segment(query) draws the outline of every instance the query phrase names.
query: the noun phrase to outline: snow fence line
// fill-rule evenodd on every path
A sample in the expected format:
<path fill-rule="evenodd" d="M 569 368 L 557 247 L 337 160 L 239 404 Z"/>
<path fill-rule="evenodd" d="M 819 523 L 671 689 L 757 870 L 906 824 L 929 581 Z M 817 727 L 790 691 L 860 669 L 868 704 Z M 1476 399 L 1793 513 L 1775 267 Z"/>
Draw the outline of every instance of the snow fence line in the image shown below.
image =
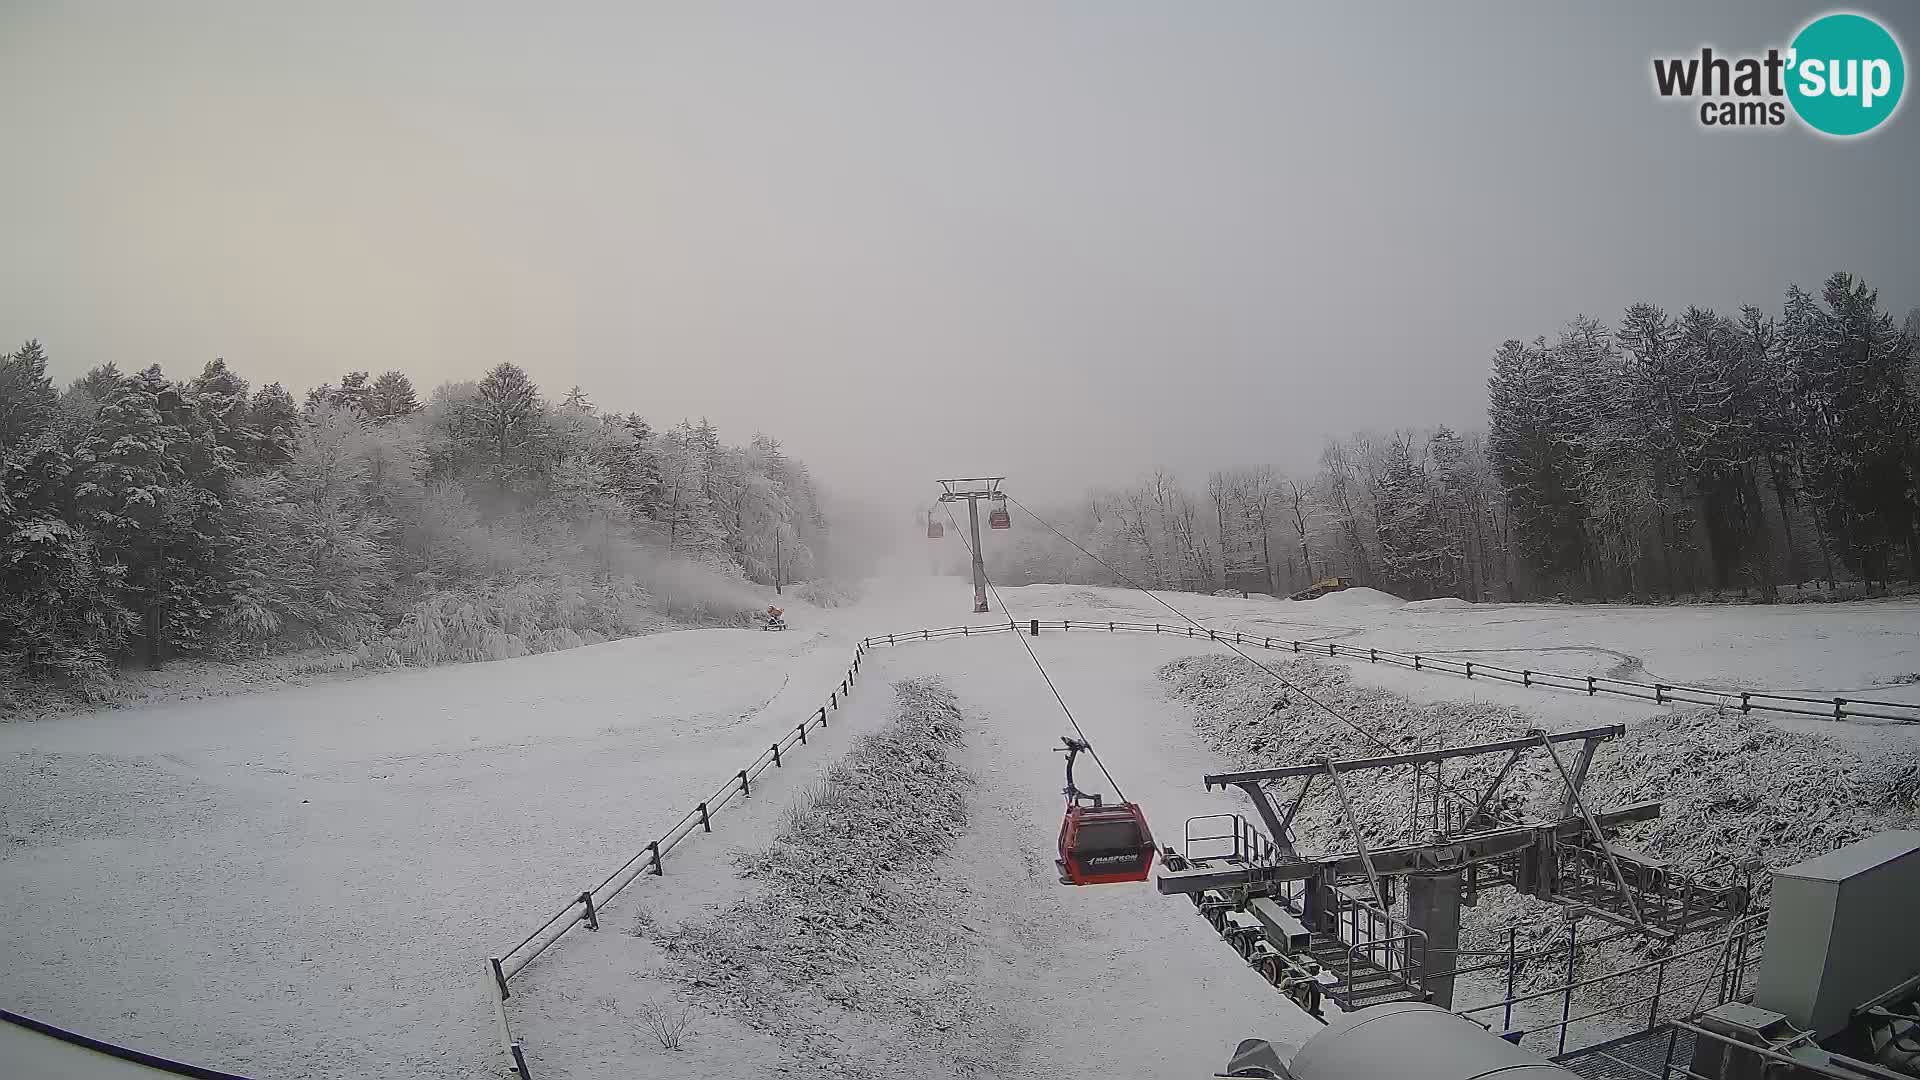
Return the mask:
<path fill-rule="evenodd" d="M 502 1049 L 511 1062 L 513 1072 L 523 1080 L 531 1080 L 522 1043 L 512 1034 L 506 1008 L 512 979 L 574 927 L 583 925 L 590 931 L 599 931 L 599 911 L 642 875 L 664 876 L 664 857 L 695 832 L 696 825 L 702 832 L 711 832 L 712 816 L 737 796 L 750 796 L 752 783 L 769 769 L 782 767 L 783 754 L 808 742 L 808 731 L 827 728 L 830 716 L 853 691 L 868 645 L 858 644 L 846 674 L 825 702 L 742 769 L 738 770 L 709 798 L 701 802 L 602 881 L 567 901 L 557 912 L 514 947 L 486 960 L 484 978 L 493 1007 Z"/>
<path fill-rule="evenodd" d="M 1041 630 L 1164 633 L 1311 656 L 1342 657 L 1472 678 L 1478 677 L 1520 685 L 1649 700 L 1657 704 L 1689 704 L 1738 709 L 1741 713 L 1770 712 L 1842 721 L 1852 718 L 1869 718 L 1901 723 L 1920 723 L 1920 704 L 1836 697 L 1828 698 L 1754 691 L 1723 691 L 1665 683 L 1647 683 L 1596 676 L 1579 676 L 1372 648 L 1362 648 L 1327 642 L 1280 639 L 1200 627 L 1117 621 L 1083 620 L 1028 620 L 1024 627 L 1018 621 L 923 630 L 874 636 L 861 641 L 864 648 L 1024 630 L 1036 637 Z"/>

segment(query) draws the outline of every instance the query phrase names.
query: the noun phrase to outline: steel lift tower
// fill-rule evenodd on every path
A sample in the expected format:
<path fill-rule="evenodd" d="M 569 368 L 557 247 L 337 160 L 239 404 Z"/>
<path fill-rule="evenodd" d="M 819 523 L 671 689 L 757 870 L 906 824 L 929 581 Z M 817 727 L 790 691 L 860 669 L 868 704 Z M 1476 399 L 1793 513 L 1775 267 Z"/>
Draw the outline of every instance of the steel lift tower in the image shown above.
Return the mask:
<path fill-rule="evenodd" d="M 1008 515 L 1004 505 L 1006 496 L 998 490 L 1005 477 L 945 479 L 937 481 L 944 489 L 938 501 L 944 503 L 967 502 L 971 537 L 972 571 L 975 594 L 974 612 L 983 613 L 989 610 L 981 541 L 978 505 L 982 499 L 994 504 L 990 512 L 990 527 L 997 529 L 1008 529 Z"/>

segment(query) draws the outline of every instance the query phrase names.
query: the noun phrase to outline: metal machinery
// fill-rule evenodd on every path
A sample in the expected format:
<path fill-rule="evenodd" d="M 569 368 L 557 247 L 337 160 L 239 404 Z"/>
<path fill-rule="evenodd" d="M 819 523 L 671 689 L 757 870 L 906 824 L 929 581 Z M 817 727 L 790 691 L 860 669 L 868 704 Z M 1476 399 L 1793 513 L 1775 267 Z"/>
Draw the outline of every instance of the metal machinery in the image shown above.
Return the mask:
<path fill-rule="evenodd" d="M 1241 1043 L 1221 1076 L 1292 1080 L 1372 1080 L 1376 1078 L 1589 1078 L 1609 1080 L 1901 1080 L 1920 1075 L 1920 936 L 1911 931 L 1920 886 L 1920 831 L 1896 829 L 1773 873 L 1771 930 L 1752 993 L 1745 992 L 1738 974 L 1722 986 L 1727 998 L 1712 1008 L 1542 1061 L 1479 1024 L 1431 1002 L 1404 1001 L 1347 1012 L 1297 1048 L 1251 1039 Z M 1651 899 L 1624 870 L 1639 861 L 1630 857 L 1621 865 L 1628 893 Z M 1551 824 L 1544 829 L 1557 845 L 1568 838 Z M 1255 919 L 1262 925 L 1275 914 L 1270 906 Z"/>
<path fill-rule="evenodd" d="M 1289 600 L 1300 601 L 1314 599 L 1332 592 L 1341 591 L 1354 585 L 1352 579 L 1341 577 L 1330 577 L 1316 582 L 1307 588 L 1289 596 Z"/>
<path fill-rule="evenodd" d="M 1684 1025 L 1696 1036 L 1688 1071 L 1717 1080 L 1796 1080 L 1803 1077 L 1920 1077 L 1920 935 L 1914 934 L 1914 917 L 1920 910 L 1920 831 L 1894 829 L 1773 873 L 1772 925 L 1751 1004 L 1731 1001 Z"/>
<path fill-rule="evenodd" d="M 938 500 L 943 503 L 967 502 L 970 530 L 973 579 L 975 593 L 974 612 L 981 613 L 988 612 L 987 585 L 980 535 L 978 505 L 983 499 L 994 505 L 989 519 L 993 528 L 1009 528 L 1009 519 L 1004 507 L 1005 495 L 998 490 L 1005 477 L 939 479 L 943 491 Z M 929 536 L 936 535 L 930 527 Z"/>
<path fill-rule="evenodd" d="M 1206 786 L 1238 787 L 1253 804 L 1264 830 L 1233 814 L 1189 820 L 1183 851 L 1166 850 L 1159 892 L 1186 895 L 1224 938 L 1259 972 L 1315 1017 L 1329 998 L 1345 1011 L 1405 999 L 1451 1007 L 1461 906 L 1473 904 L 1480 892 L 1501 887 L 1570 906 L 1655 939 L 1670 941 L 1687 930 L 1724 925 L 1747 909 L 1745 887 L 1710 887 L 1687 881 L 1657 861 L 1616 846 L 1610 838 L 1619 825 L 1659 817 L 1659 802 L 1595 809 L 1582 796 L 1583 781 L 1598 745 L 1625 732 L 1622 726 L 1607 726 L 1466 746 L 1206 776 Z M 1360 831 L 1342 778 L 1358 771 L 1410 768 L 1414 774 L 1414 832 L 1422 841 L 1370 850 Z M 1501 787 L 1528 753 L 1550 758 L 1564 786 L 1560 813 L 1553 821 L 1522 821 L 1499 809 Z M 1309 791 L 1322 779 L 1339 799 L 1353 849 L 1305 856 L 1296 850 L 1291 826 Z M 1448 762 L 1487 755 L 1506 756 L 1489 784 L 1478 792 L 1445 777 Z M 1284 810 L 1270 799 L 1269 785 L 1299 781 Z M 1394 896 L 1404 891 L 1406 917 L 1394 915 Z"/>

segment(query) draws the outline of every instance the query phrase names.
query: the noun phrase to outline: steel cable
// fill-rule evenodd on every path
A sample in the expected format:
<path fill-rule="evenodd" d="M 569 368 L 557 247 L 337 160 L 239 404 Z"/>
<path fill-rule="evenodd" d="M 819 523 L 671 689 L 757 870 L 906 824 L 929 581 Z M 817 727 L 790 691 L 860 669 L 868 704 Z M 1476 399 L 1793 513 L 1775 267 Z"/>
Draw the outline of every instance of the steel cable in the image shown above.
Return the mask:
<path fill-rule="evenodd" d="M 1039 658 L 1024 635 L 1019 634 L 1016 627 L 1014 632 L 1080 739 L 1113 790 L 1118 800 L 1123 803 L 1127 801 L 1121 787 L 1097 752 Z M 1001 612 L 1008 615 L 1011 626 L 1012 615 L 985 570 L 982 555 L 980 574 Z M 949 507 L 944 511 L 971 558 L 975 554 L 969 541 L 960 532 L 952 511 Z"/>

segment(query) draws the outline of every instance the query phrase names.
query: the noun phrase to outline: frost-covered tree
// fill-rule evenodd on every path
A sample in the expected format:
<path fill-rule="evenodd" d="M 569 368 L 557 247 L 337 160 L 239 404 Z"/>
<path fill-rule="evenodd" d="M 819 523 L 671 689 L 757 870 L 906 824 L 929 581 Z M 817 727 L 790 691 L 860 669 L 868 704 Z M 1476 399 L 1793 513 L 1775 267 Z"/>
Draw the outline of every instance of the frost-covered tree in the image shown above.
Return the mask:
<path fill-rule="evenodd" d="M 726 532 L 709 496 L 713 482 L 708 473 L 709 452 L 700 431 L 686 420 L 662 436 L 659 441 L 658 462 L 660 473 L 656 518 L 666 535 L 669 553 L 712 558 L 725 548 Z"/>
<path fill-rule="evenodd" d="M 117 391 L 123 376 L 115 364 L 109 361 L 91 369 L 71 384 L 69 391 L 100 404 Z"/>
<path fill-rule="evenodd" d="M 272 382 L 255 392 L 249 404 L 249 425 L 258 437 L 258 462 L 270 466 L 283 466 L 290 461 L 302 418 L 291 394 L 278 382 Z"/>
<path fill-rule="evenodd" d="M 229 453 L 237 466 L 243 469 L 271 461 L 275 455 L 254 423 L 247 381 L 232 371 L 223 358 L 215 358 L 184 388 L 192 397 L 215 442 Z"/>
<path fill-rule="evenodd" d="M 370 417 L 383 422 L 411 416 L 420 409 L 411 380 L 402 371 L 388 370 L 374 380 L 365 398 L 365 410 Z"/>
<path fill-rule="evenodd" d="M 1549 350 L 1543 338 L 1530 342 L 1507 340 L 1496 353 L 1489 383 L 1488 453 L 1506 493 L 1518 545 L 1532 571 L 1559 590 L 1584 591 L 1587 563 L 1587 539 L 1583 528 L 1584 508 L 1579 492 L 1581 481 L 1581 448 L 1572 435 L 1580 429 L 1578 402 L 1562 350 Z"/>
<path fill-rule="evenodd" d="M 543 433 L 543 408 L 537 388 L 524 370 L 509 362 L 503 362 L 488 372 L 478 385 L 474 405 L 479 434 L 486 442 L 485 474 L 503 494 L 524 487 L 540 470 L 538 444 Z"/>
<path fill-rule="evenodd" d="M 1797 289 L 1790 290 L 1781 330 L 1800 418 L 1803 464 L 1807 493 L 1826 532 L 1836 538 L 1846 561 L 1869 580 L 1887 578 L 1893 551 L 1905 553 L 1910 571 L 1920 560 L 1915 488 L 1917 410 L 1911 382 L 1914 344 L 1877 305 L 1877 292 L 1844 272 L 1829 279 L 1823 291 L 1824 306 Z"/>
<path fill-rule="evenodd" d="M 47 354 L 36 340 L 9 354 L 0 354 L 0 667 L 11 668 L 26 676 L 70 683 L 85 682 L 101 674 L 131 629 L 131 613 L 120 603 L 117 576 L 99 562 L 90 536 L 69 517 L 76 445 L 86 421 L 83 413 L 62 402 L 47 374 Z"/>
<path fill-rule="evenodd" d="M 297 642 L 347 643 L 360 639 L 379 622 L 378 601 L 390 585 L 391 537 L 397 525 L 376 503 L 406 484 L 393 474 L 408 469 L 404 454 L 395 456 L 364 413 L 341 404 L 321 404 L 303 428 L 285 474 L 251 483 L 243 492 L 250 509 L 234 561 L 241 583 L 225 615 L 230 625 L 255 637 L 283 636 Z M 387 475 L 376 479 L 375 466 Z"/>
<path fill-rule="evenodd" d="M 1339 538 L 1333 552 L 1341 556 L 1345 566 L 1362 584 L 1373 584 L 1375 576 L 1370 546 L 1377 536 L 1377 526 L 1369 504 L 1370 493 L 1365 461 L 1370 448 L 1366 439 L 1357 436 L 1352 445 L 1330 438 L 1321 453 L 1319 473 L 1316 478 L 1316 498 L 1325 513 L 1330 531 Z"/>
<path fill-rule="evenodd" d="M 221 558 L 231 532 L 222 518 L 222 499 L 237 469 L 231 452 L 218 445 L 190 393 L 167 380 L 157 365 L 122 379 L 102 403 L 80 451 L 74 502 L 80 522 L 96 538 L 102 562 L 117 568 L 125 605 L 139 612 L 148 663 L 157 667 L 168 650 L 200 648 L 221 599 Z"/>
<path fill-rule="evenodd" d="M 1422 597 L 1452 593 L 1461 588 L 1457 577 L 1462 555 L 1457 532 L 1442 519 L 1438 488 L 1421 457 L 1412 432 L 1397 433 L 1387 444 L 1377 488 L 1378 528 L 1382 575 L 1390 587 L 1407 596 Z"/>

